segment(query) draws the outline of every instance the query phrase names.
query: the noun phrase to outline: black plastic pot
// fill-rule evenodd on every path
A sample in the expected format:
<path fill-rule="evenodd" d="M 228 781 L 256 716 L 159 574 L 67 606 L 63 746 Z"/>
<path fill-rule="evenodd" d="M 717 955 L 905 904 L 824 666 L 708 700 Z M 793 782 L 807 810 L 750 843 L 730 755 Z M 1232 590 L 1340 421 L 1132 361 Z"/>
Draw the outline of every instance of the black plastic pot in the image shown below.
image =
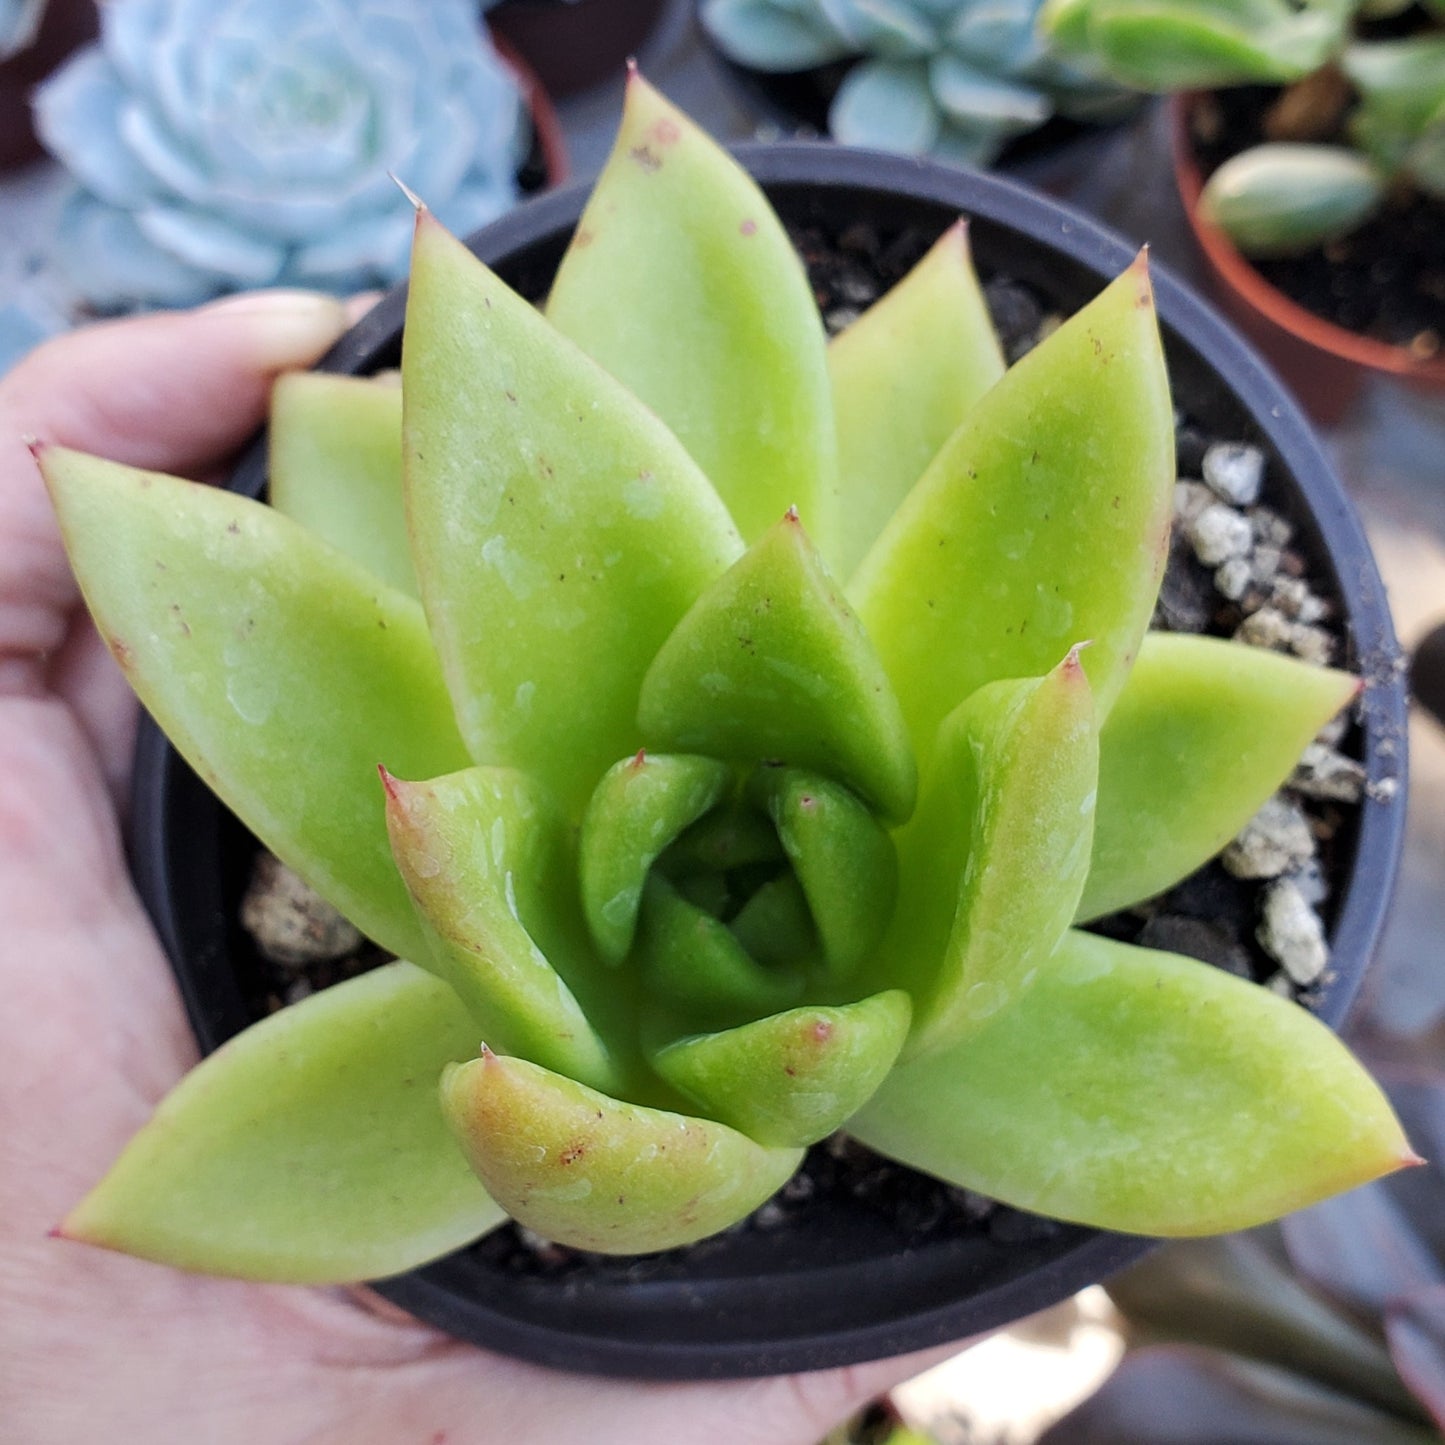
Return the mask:
<path fill-rule="evenodd" d="M 801 1225 L 726 1235 L 693 1251 L 634 1261 L 612 1261 L 565 1275 L 521 1274 L 486 1263 L 482 1251 L 465 1251 L 377 1287 L 396 1304 L 477 1344 L 568 1369 L 656 1378 L 754 1375 L 819 1368 L 905 1351 L 991 1329 L 1055 1302 L 1140 1256 L 1149 1242 L 1068 1226 L 1029 1231 L 1010 1243 L 977 1231 L 921 1242 L 901 1224 L 887 1224 L 855 1197 L 813 1200 Z M 1335 969 L 1320 998 L 1320 1015 L 1337 1027 L 1355 994 L 1382 925 L 1402 842 L 1405 703 L 1397 652 L 1381 583 L 1358 521 L 1301 413 L 1276 380 L 1214 313 L 1165 273 L 1155 281 L 1177 398 L 1210 433 L 1257 441 L 1270 455 L 1272 477 L 1288 479 L 1270 500 L 1293 518 L 1317 576 L 1338 595 L 1346 622 L 1352 666 L 1367 678 L 1360 748 L 1373 785 L 1353 835 L 1340 841 L 1350 876 L 1339 884 L 1332 929 Z M 787 145 L 738 151 L 787 221 L 838 230 L 860 220 L 887 234 L 909 226 L 936 234 L 962 212 L 972 218 L 973 249 L 984 274 L 1005 272 L 1072 312 L 1130 262 L 1134 248 L 1090 221 L 1010 183 L 933 164 L 827 146 Z M 136 878 L 173 961 L 200 1043 L 208 1051 L 249 1023 L 236 975 L 249 947 L 234 920 L 246 864 L 254 844 L 148 723 L 138 744 L 133 823 Z M 525 295 L 543 295 L 585 199 L 580 187 L 536 199 L 472 238 L 472 248 Z M 404 296 L 397 289 L 344 338 L 322 364 L 325 370 L 364 373 L 398 363 Z M 258 441 L 233 483 L 255 496 L 264 485 L 264 448 Z"/>

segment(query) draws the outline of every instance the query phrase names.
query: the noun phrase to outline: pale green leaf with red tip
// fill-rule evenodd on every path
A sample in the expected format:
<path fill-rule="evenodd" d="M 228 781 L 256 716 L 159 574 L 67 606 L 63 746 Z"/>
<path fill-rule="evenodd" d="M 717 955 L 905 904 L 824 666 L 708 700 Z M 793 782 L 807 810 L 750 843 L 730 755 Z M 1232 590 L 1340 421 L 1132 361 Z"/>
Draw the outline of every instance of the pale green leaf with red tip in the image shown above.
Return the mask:
<path fill-rule="evenodd" d="M 847 589 L 892 681 L 922 764 L 939 723 L 959 702 L 988 681 L 1044 674 L 1077 640 L 1093 641 L 1084 662 L 1102 719 L 1121 687 L 1149 620 L 1164 562 L 1174 474 L 1173 422 L 1166 371 L 1144 257 L 1018 363 L 970 411 L 857 570 Z"/>
<path fill-rule="evenodd" d="M 1077 915 L 1082 920 L 1102 916 L 1155 895 L 1198 868 L 1231 840 L 1292 772 L 1308 742 L 1359 692 L 1360 680 L 1344 672 L 1313 666 L 1282 654 L 1203 637 L 1156 633 L 1147 636 L 1128 682 L 1100 736 L 1099 798 L 1091 869 Z"/>
<path fill-rule="evenodd" d="M 442 1083 L 443 1108 L 459 1142 L 485 1186 L 513 1218 L 547 1238 L 577 1248 L 612 1254 L 643 1253 L 677 1247 L 720 1231 L 750 1213 L 791 1177 L 802 1157 L 801 1150 L 763 1147 L 723 1124 L 621 1102 L 534 1065 L 489 1054 L 448 1071 Z"/>
<path fill-rule="evenodd" d="M 259 839 L 374 940 L 396 954 L 418 956 L 426 945 L 391 855 L 375 768 L 380 756 L 424 777 L 460 766 L 467 760 L 419 606 L 271 509 L 219 490 L 47 446 L 40 455 L 73 566 L 97 625 L 135 690 L 185 758 Z"/>
<path fill-rule="evenodd" d="M 914 1024 L 907 1051 L 910 1057 L 937 1049 L 978 1030 L 999 1010 L 1009 1007 L 1051 967 L 1050 958 L 1073 918 L 1088 871 L 1098 777 L 1098 736 L 1090 690 L 1075 649 L 1044 678 L 995 682 L 979 690 L 944 720 L 930 780 L 914 822 L 899 837 L 901 894 L 875 977 L 908 988 L 914 995 Z"/>
<path fill-rule="evenodd" d="M 415 598 L 418 591 L 408 543 L 402 488 L 402 401 L 399 386 L 317 372 L 295 373 L 280 376 L 273 389 L 269 426 L 269 499 L 272 506 L 360 563 L 385 583 Z"/>
<path fill-rule="evenodd" d="M 898 861 L 890 836 L 856 795 L 828 777 L 791 768 L 764 768 L 756 775 L 755 790 L 763 797 L 813 918 L 829 975 L 838 980 L 852 975 L 877 945 L 887 927 L 897 895 Z"/>
<path fill-rule="evenodd" d="M 694 751 L 742 762 L 778 761 L 827 773 L 845 782 L 893 819 L 906 817 L 913 804 L 917 778 L 903 718 L 887 676 L 858 619 L 834 582 L 794 513 L 776 524 L 701 595 L 665 641 L 643 679 L 637 718 L 647 744 L 665 750 Z"/>
<path fill-rule="evenodd" d="M 576 998 L 568 980 L 586 979 L 589 959 L 585 937 L 579 940 L 565 828 L 528 777 L 508 769 L 476 767 L 426 782 L 406 782 L 386 774 L 387 819 L 393 851 L 431 945 L 422 961 L 450 984 L 477 1022 L 481 1037 L 494 1049 L 517 1054 L 602 1087 L 617 1088 L 621 1082 L 616 1061 Z"/>
<path fill-rule="evenodd" d="M 782 226 L 755 182 L 718 145 L 635 73 L 629 79 L 619 135 L 556 277 L 547 308 L 549 318 L 667 422 L 716 487 L 746 540 L 754 541 L 791 505 L 796 505 L 826 553 L 833 533 L 836 477 L 835 441 L 823 329 L 808 281 Z"/>
<path fill-rule="evenodd" d="M 634 713 L 640 679 L 659 646 L 695 598 L 737 555 L 741 547 L 721 502 L 668 429 L 422 211 L 418 217 L 403 353 L 405 489 L 415 565 L 434 638 L 475 761 L 518 767 L 548 782 L 575 819 L 607 767 L 639 746 Z"/>
<path fill-rule="evenodd" d="M 476 1052 L 478 1030 L 449 988 L 407 963 L 397 962 L 315 994 L 259 1022 L 203 1061 L 171 1092 L 100 1183 L 61 1226 L 63 1235 L 189 1270 L 290 1283 L 341 1283 L 399 1273 L 451 1252 L 506 1220 L 504 1212 L 482 1189 L 445 1124 L 435 1090 L 443 1067 Z"/>
<path fill-rule="evenodd" d="M 839 446 L 838 576 L 848 578 L 969 408 L 1004 374 L 1004 360 L 971 260 L 966 222 L 961 220 L 947 230 L 908 275 L 829 343 L 828 360 Z"/>
<path fill-rule="evenodd" d="M 660 1075 L 712 1117 L 735 1128 L 760 1143 L 775 1146 L 806 1146 L 835 1131 L 865 1103 L 887 1076 L 907 1035 L 910 1015 L 908 995 L 894 989 L 844 1006 L 806 1006 L 722 1032 L 679 1040 L 656 1052 L 652 1062 Z"/>
<path fill-rule="evenodd" d="M 752 956 L 728 925 L 685 897 L 666 880 L 654 873 L 647 881 L 641 909 L 635 955 L 653 1032 L 672 1037 L 679 1032 L 717 1030 L 797 1004 L 803 991 L 802 958 L 789 968 L 780 959 L 767 964 Z M 786 954 L 812 943 L 811 933 L 799 938 L 784 938 Z M 796 912 L 790 912 L 783 923 L 798 926 Z M 769 916 L 775 933 L 779 919 L 775 909 Z"/>
<path fill-rule="evenodd" d="M 1193 1235 L 1246 1228 L 1409 1164 L 1414 1157 L 1382 1092 L 1327 1027 L 1295 1004 L 1208 965 L 1071 931 L 1032 987 L 958 1044 L 899 1067 L 848 1127 L 861 1141 L 894 1159 L 1018 1207 L 1095 1227 L 1157 1235 Z"/>
<path fill-rule="evenodd" d="M 620 964 L 632 946 L 644 883 L 655 858 L 687 828 L 718 802 L 731 780 L 731 770 L 719 760 L 695 755 L 639 754 L 614 765 L 597 785 L 583 818 L 579 850 L 579 869 L 582 900 L 592 938 L 605 961 Z"/>

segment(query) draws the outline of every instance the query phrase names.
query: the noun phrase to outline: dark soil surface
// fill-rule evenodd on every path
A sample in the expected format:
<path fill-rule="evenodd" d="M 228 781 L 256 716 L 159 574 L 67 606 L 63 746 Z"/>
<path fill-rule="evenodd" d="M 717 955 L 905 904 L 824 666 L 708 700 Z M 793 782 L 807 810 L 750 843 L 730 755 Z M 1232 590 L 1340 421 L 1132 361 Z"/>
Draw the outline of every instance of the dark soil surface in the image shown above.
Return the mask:
<path fill-rule="evenodd" d="M 1270 284 L 1309 311 L 1349 331 L 1407 348 L 1423 360 L 1438 355 L 1445 344 L 1445 202 L 1403 187 L 1391 195 L 1381 213 L 1349 235 L 1297 257 L 1251 260 L 1251 264 Z M 1251 87 L 1213 93 L 1197 106 L 1192 129 L 1196 155 L 1206 178 L 1228 158 L 1267 139 L 1264 118 L 1282 93 L 1276 87 Z M 1320 140 L 1349 144 L 1342 123 Z"/>

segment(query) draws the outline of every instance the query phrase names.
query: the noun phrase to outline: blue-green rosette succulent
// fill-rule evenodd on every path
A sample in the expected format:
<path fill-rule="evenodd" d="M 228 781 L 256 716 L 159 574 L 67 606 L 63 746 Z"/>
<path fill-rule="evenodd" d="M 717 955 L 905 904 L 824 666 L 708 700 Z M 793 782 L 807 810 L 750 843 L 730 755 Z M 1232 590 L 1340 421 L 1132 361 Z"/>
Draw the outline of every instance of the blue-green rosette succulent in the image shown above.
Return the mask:
<path fill-rule="evenodd" d="M 280 284 L 344 291 L 393 281 L 405 273 L 411 217 L 386 172 L 402 173 L 434 199 L 438 213 L 463 232 L 488 222 L 514 202 L 522 113 L 515 83 L 479 25 L 478 6 L 465 0 L 197 0 L 114 0 L 103 7 L 101 40 L 77 55 L 36 94 L 37 124 L 43 140 L 79 183 L 61 218 L 60 260 L 90 302 L 104 309 L 189 304 L 221 292 Z"/>
<path fill-rule="evenodd" d="M 707 31 L 723 52 L 743 67 L 784 74 L 855 58 L 828 111 L 830 134 L 840 142 L 987 165 L 1011 138 L 1037 128 L 1056 115 L 1087 121 L 1113 118 L 1133 104 L 1131 94 L 1108 81 L 1100 69 L 1055 55 L 1035 27 L 1041 0 L 705 0 L 701 14 Z"/>

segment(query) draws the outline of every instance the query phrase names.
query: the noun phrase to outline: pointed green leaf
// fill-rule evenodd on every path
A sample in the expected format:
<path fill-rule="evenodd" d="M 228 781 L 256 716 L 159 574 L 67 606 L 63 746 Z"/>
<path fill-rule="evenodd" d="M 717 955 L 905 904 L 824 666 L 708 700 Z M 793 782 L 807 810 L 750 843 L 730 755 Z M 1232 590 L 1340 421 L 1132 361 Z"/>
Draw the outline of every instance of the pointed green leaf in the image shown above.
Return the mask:
<path fill-rule="evenodd" d="M 478 1031 L 448 987 L 400 961 L 312 995 L 258 1023 L 202 1062 L 170 1093 L 106 1176 L 61 1227 L 64 1235 L 185 1269 L 279 1282 L 340 1283 L 398 1273 L 459 1248 L 507 1218 L 483 1191 L 448 1131 L 435 1092 L 443 1066 L 474 1054 Z"/>
<path fill-rule="evenodd" d="M 549 1239 L 578 1248 L 613 1254 L 644 1253 L 683 1245 L 726 1228 L 756 1208 L 791 1176 L 802 1157 L 800 1150 L 764 1148 L 722 1124 L 624 1103 L 531 1064 L 484 1051 L 481 1058 L 448 1070 L 442 1085 L 443 1110 L 479 1177 L 512 1217 Z"/>
<path fill-rule="evenodd" d="M 829 344 L 828 359 L 838 434 L 840 484 L 838 576 L 848 577 L 969 408 L 1004 372 L 1004 361 L 971 260 L 965 220 L 951 226 L 907 276 Z"/>
<path fill-rule="evenodd" d="M 576 910 L 560 819 L 550 816 L 534 785 L 519 772 L 479 766 L 426 782 L 407 782 L 384 774 L 387 819 L 393 851 L 431 945 L 424 962 L 452 987 L 473 1015 L 487 1044 L 603 1087 L 619 1087 L 617 1066 L 562 975 L 586 975 L 586 946 L 566 924 Z"/>
<path fill-rule="evenodd" d="M 376 766 L 382 757 L 404 770 L 429 776 L 461 765 L 467 760 L 419 606 L 271 509 L 224 492 L 47 446 L 40 457 L 76 574 L 102 634 L 142 700 L 189 763 L 262 842 L 380 945 L 395 953 L 419 957 L 426 946 L 389 848 Z"/>
<path fill-rule="evenodd" d="M 764 966 L 797 964 L 800 960 L 812 958 L 818 948 L 818 934 L 808 899 L 796 875 L 784 873 L 761 884 L 728 923 L 729 930 L 751 957 Z"/>
<path fill-rule="evenodd" d="M 665 641 L 642 682 L 638 721 L 647 744 L 664 750 L 695 751 L 742 762 L 778 761 L 823 772 L 848 784 L 894 819 L 906 817 L 913 805 L 916 776 L 903 719 L 887 677 L 860 623 L 836 587 L 795 514 L 790 512 L 702 595 Z"/>
<path fill-rule="evenodd" d="M 606 768 L 638 747 L 634 712 L 641 676 L 677 619 L 741 550 L 720 501 L 665 427 L 422 211 L 418 218 L 404 347 L 404 439 L 408 512 L 421 591 L 464 733 L 477 761 L 516 766 L 548 782 L 575 818 Z"/>
<path fill-rule="evenodd" d="M 892 914 L 897 893 L 898 861 L 891 837 L 852 791 L 825 777 L 795 769 L 768 769 L 757 774 L 758 791 L 765 797 L 779 837 L 803 891 L 821 941 L 824 958 L 835 980 L 850 976 L 877 946 Z"/>
<path fill-rule="evenodd" d="M 785 856 L 775 828 L 764 815 L 739 801 L 732 805 L 717 808 L 681 834 L 664 855 L 662 864 L 669 876 L 678 877 L 691 873 L 719 873 L 750 865 L 783 861 Z"/>
<path fill-rule="evenodd" d="M 1018 363 L 975 405 L 885 530 L 849 584 L 849 593 L 894 685 L 922 764 L 941 719 L 979 686 L 1001 678 L 1043 675 L 1077 641 L 1093 641 L 1084 661 L 1101 719 L 1108 714 L 1146 628 L 1162 571 L 1170 515 L 1174 461 L 1172 409 L 1147 271 L 1143 256 L 1134 266 Z"/>
<path fill-rule="evenodd" d="M 835 443 L 822 324 L 799 259 L 764 195 L 734 160 L 635 73 L 629 78 L 620 132 L 555 280 L 547 309 L 549 319 L 637 395 L 667 423 L 716 487 L 746 540 L 753 541 L 790 505 L 797 506 L 825 550 L 833 533 L 836 476 Z"/>
<path fill-rule="evenodd" d="M 620 964 L 632 946 L 645 878 L 655 859 L 688 826 L 717 804 L 732 777 L 727 765 L 710 757 L 642 753 L 613 765 L 594 792 L 582 822 L 579 863 L 582 899 L 592 937 L 606 962 Z"/>
<path fill-rule="evenodd" d="M 654 1067 L 669 1083 L 696 1102 L 708 1114 L 764 1145 L 801 1147 L 817 1141 L 837 1129 L 866 1102 L 888 1074 L 907 1035 L 910 1013 L 908 995 L 896 989 L 841 1007 L 806 1007 L 765 1018 L 729 1031 L 683 1039 L 664 1047 L 653 1058 Z"/>
<path fill-rule="evenodd" d="M 402 400 L 399 386 L 318 372 L 294 372 L 280 376 L 273 389 L 269 427 L 269 499 L 272 506 L 356 560 L 390 586 L 413 597 L 419 595 L 409 550 L 402 486 Z"/>
<path fill-rule="evenodd" d="M 1382 1092 L 1327 1027 L 1293 1003 L 1205 964 L 1073 931 L 1030 989 L 960 1044 L 898 1067 L 849 1128 L 864 1144 L 923 1171 L 1022 1208 L 1097 1227 L 1156 1235 L 1187 1235 L 1243 1229 L 1410 1163 L 1412 1154 Z"/>
<path fill-rule="evenodd" d="M 1078 915 L 1082 921 L 1102 916 L 1153 896 L 1200 867 L 1234 837 L 1293 770 L 1309 740 L 1358 692 L 1359 680 L 1343 672 L 1316 667 L 1279 653 L 1201 637 L 1151 633 L 1100 737 L 1099 794 L 1092 861 Z"/>
<path fill-rule="evenodd" d="M 719 1029 L 733 1026 L 742 1020 L 769 1014 L 797 1003 L 803 987 L 799 969 L 765 965 L 752 957 L 726 924 L 681 896 L 671 885 L 655 874 L 650 877 L 645 890 L 636 947 L 637 966 L 645 988 L 666 1033 L 676 1033 L 682 1028 Z M 671 1017 L 680 1011 L 682 1020 Z"/>
<path fill-rule="evenodd" d="M 1098 738 L 1090 690 L 1075 650 L 1045 678 L 995 683 L 981 689 L 951 714 L 941 728 L 933 775 L 913 825 L 898 838 L 903 888 L 877 976 L 899 984 L 914 994 L 914 1023 L 909 1055 L 932 1051 L 976 1030 L 1038 980 L 1073 917 L 1088 873 L 1098 775 Z"/>

